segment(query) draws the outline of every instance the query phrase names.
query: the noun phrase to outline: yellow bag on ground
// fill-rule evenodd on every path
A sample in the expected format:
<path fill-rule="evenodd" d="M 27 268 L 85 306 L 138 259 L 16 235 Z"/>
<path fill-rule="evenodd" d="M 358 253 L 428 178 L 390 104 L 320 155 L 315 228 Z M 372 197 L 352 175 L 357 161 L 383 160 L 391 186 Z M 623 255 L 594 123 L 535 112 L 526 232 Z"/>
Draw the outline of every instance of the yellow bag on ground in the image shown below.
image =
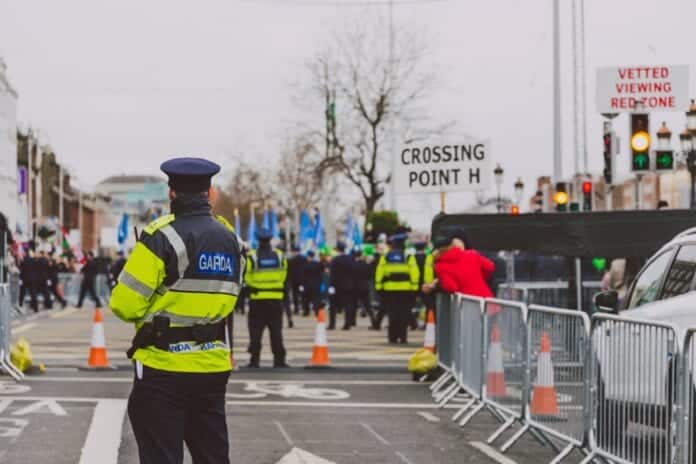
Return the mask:
<path fill-rule="evenodd" d="M 25 372 L 32 366 L 32 352 L 28 341 L 22 337 L 17 342 L 14 346 L 11 347 L 10 353 L 12 362 L 20 371 Z"/>
<path fill-rule="evenodd" d="M 424 374 L 434 369 L 437 365 L 437 356 L 433 353 L 425 348 L 421 348 L 414 353 L 409 359 L 408 366 L 408 371 L 412 373 Z"/>

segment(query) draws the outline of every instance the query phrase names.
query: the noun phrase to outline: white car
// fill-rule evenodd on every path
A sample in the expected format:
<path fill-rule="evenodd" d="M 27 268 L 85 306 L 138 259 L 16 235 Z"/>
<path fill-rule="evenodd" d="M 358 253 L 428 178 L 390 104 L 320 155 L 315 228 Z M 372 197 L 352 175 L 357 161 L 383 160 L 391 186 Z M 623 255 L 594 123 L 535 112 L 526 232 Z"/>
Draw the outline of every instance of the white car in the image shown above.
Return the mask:
<path fill-rule="evenodd" d="M 594 330 L 593 345 L 598 368 L 597 376 L 598 402 L 596 413 L 599 440 L 614 440 L 623 435 L 629 422 L 637 422 L 667 430 L 674 409 L 675 401 L 676 370 L 672 368 L 674 356 L 688 328 L 696 328 L 696 227 L 681 233 L 665 245 L 647 261 L 632 283 L 619 308 L 616 292 L 605 292 L 596 296 L 595 303 L 601 310 L 615 313 L 622 319 L 637 320 L 629 324 L 618 321 L 595 321 L 601 330 Z M 637 321 L 650 321 L 646 325 Z M 696 368 L 696 360 L 691 363 Z"/>

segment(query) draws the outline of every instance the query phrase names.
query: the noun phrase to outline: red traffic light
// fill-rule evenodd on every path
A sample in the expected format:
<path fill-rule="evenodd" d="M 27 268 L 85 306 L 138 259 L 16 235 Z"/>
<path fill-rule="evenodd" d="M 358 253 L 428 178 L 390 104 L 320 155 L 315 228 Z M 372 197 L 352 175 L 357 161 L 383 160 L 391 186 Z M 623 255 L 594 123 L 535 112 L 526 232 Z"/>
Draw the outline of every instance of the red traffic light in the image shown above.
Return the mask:
<path fill-rule="evenodd" d="M 586 181 L 582 183 L 582 190 L 584 194 L 591 194 L 592 190 L 592 182 L 588 181 Z"/>
<path fill-rule="evenodd" d="M 519 215 L 520 213 L 519 207 L 517 205 L 513 205 L 511 208 L 511 214 L 514 215 Z"/>

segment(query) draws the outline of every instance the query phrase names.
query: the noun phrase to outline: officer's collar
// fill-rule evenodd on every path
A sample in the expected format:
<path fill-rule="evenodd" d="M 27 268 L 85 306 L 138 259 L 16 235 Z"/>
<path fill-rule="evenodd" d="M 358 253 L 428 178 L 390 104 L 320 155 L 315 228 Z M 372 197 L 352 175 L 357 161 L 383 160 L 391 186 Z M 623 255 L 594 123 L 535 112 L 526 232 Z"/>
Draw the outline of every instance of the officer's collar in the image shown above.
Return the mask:
<path fill-rule="evenodd" d="M 211 208 L 207 195 L 201 194 L 179 194 L 171 203 L 171 211 L 174 215 L 197 214 L 210 214 Z"/>

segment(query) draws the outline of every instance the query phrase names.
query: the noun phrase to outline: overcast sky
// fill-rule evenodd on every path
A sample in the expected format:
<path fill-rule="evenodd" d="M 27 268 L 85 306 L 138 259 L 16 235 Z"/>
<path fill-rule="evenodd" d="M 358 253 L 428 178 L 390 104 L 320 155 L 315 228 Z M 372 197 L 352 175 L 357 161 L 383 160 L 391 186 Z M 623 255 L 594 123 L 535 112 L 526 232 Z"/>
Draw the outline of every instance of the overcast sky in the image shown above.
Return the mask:
<path fill-rule="evenodd" d="M 232 154 L 273 162 L 285 136 L 299 115 L 292 103 L 292 85 L 304 76 L 304 62 L 347 16 L 387 13 L 387 6 L 341 6 L 319 0 L 161 0 L 102 2 L 87 0 L 0 0 L 0 54 L 7 62 L 10 79 L 19 92 L 19 120 L 38 129 L 84 185 L 92 185 L 108 175 L 122 173 L 156 173 L 161 161 L 172 155 L 202 154 L 223 163 Z M 396 0 L 395 19 L 400 27 L 420 27 L 429 33 L 433 53 L 430 59 L 440 75 L 439 86 L 426 106 L 435 121 L 456 120 L 460 131 L 492 140 L 494 157 L 506 169 L 506 189 L 509 193 L 518 175 L 528 184 L 526 193 L 531 195 L 536 175 L 551 174 L 551 0 L 429 1 L 400 3 Z M 601 117 L 595 112 L 594 77 L 597 65 L 691 64 L 690 90 L 696 95 L 695 1 L 691 0 L 586 0 L 588 138 L 591 167 L 598 174 L 601 169 Z M 563 65 L 564 91 L 564 174 L 573 170 L 570 15 L 569 0 L 564 0 Z M 423 207 L 437 207 L 436 197 L 422 197 L 416 201 L 402 201 L 413 224 L 423 222 Z M 655 115 L 653 129 L 664 118 L 676 135 L 684 127 L 683 113 Z M 625 150 L 628 121 L 625 116 L 616 122 Z M 627 176 L 628 158 L 625 152 L 620 160 L 621 171 Z M 452 202 L 470 201 L 470 197 L 460 196 Z"/>

